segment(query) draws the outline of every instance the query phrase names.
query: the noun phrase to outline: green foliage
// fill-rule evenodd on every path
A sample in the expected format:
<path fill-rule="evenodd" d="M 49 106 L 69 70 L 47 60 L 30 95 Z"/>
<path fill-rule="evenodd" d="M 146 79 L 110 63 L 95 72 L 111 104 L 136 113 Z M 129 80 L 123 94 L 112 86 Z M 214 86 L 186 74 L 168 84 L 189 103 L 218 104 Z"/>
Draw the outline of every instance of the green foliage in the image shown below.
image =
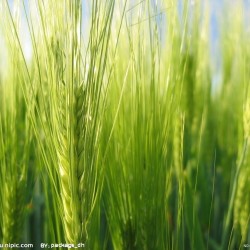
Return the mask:
<path fill-rule="evenodd" d="M 249 187 L 249 146 L 250 124 L 249 92 L 250 66 L 249 34 L 244 24 L 245 15 L 242 1 L 232 6 L 225 6 L 228 14 L 222 17 L 220 25 L 221 80 L 215 87 L 213 82 L 215 78 L 211 61 L 210 14 L 210 3 L 201 1 L 182 1 L 137 1 L 93 0 L 89 5 L 88 27 L 84 21 L 86 12 L 84 2 L 80 0 L 51 1 L 41 0 L 23 2 L 17 0 L 12 4 L 7 0 L 0 2 L 1 18 L 1 32 L 6 49 L 6 68 L 0 71 L 0 242 L 7 243 L 23 242 L 36 243 L 35 248 L 39 249 L 39 241 L 50 243 L 86 244 L 84 249 L 145 249 L 238 249 L 249 240 L 250 191 Z M 32 47 L 32 57 L 27 59 L 21 33 L 22 22 L 26 23 Z M 36 224 L 38 237 L 29 235 Z"/>

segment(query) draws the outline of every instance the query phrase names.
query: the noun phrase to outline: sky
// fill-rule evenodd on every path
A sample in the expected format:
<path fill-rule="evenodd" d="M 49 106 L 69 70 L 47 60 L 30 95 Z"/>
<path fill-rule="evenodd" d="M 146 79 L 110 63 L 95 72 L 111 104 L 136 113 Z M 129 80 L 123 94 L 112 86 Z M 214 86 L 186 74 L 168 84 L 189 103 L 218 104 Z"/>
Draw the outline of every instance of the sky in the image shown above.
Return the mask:
<path fill-rule="evenodd" d="M 225 8 L 222 6 L 229 5 L 227 4 L 233 5 L 237 4 L 238 0 L 203 0 L 205 1 L 209 1 L 211 5 L 211 12 L 210 10 L 211 16 L 210 23 L 211 27 L 210 32 L 210 40 L 212 63 L 215 67 L 215 81 L 219 79 L 219 72 L 221 65 L 220 53 L 219 36 L 220 35 L 219 24 L 220 17 L 229 13 L 225 13 Z M 27 60 L 28 60 L 32 57 L 32 53 L 31 44 L 28 27 L 25 23 L 25 16 L 23 12 L 22 14 L 21 36 L 21 40 L 23 47 L 24 53 Z M 90 12 L 90 0 L 83 0 L 82 3 L 83 30 L 86 30 L 87 25 L 88 27 Z M 243 0 L 244 6 L 244 12 L 245 22 L 247 26 L 250 21 L 250 0 Z M 141 2 L 141 0 L 130 0 L 133 1 L 129 4 L 132 5 Z M 3 40 L 0 33 L 0 49 L 3 48 Z M 196 0 L 190 0 L 190 7 L 194 6 Z M 17 0 L 8 0 L 11 8 L 13 7 L 13 1 Z M 24 0 L 24 1 L 26 7 L 27 9 L 29 0 Z M 184 0 L 179 0 L 179 6 L 181 6 Z M 0 62 L 0 68 L 4 62 L 2 59 Z M 161 1 L 158 0 L 158 5 Z M 157 0 L 151 0 L 156 2 Z M 249 27 L 249 33 L 250 31 L 250 25 Z"/>

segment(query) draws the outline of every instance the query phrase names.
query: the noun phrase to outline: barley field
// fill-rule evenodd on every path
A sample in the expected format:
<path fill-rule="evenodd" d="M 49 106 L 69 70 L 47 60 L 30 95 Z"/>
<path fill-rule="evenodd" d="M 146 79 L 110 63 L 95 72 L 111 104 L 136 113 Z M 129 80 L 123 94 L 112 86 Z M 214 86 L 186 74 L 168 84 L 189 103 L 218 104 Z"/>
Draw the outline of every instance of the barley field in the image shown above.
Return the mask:
<path fill-rule="evenodd" d="M 246 0 L 230 1 L 182 0 L 0 0 L 0 249 L 35 249 L 52 248 L 61 250 L 74 248 L 90 250 L 227 250 L 250 248 L 250 57 L 250 2 Z"/>

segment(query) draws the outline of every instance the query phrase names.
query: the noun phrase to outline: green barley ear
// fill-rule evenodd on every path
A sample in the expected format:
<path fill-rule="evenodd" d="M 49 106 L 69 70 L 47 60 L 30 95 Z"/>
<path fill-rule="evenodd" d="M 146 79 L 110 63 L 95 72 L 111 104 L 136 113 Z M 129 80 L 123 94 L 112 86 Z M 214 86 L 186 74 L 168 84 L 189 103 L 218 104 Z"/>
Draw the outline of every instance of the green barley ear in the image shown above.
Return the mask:
<path fill-rule="evenodd" d="M 96 0 L 91 3 L 92 7 L 89 40 L 85 41 L 82 35 L 82 0 L 53 1 L 45 0 L 36 0 L 35 4 L 37 15 L 36 19 L 26 13 L 34 52 L 33 71 L 34 79 L 30 78 L 24 85 L 28 105 L 35 99 L 35 107 L 31 112 L 30 116 L 39 146 L 42 160 L 47 173 L 42 173 L 45 184 L 49 180 L 49 186 L 53 187 L 51 193 L 56 201 L 55 205 L 50 203 L 49 207 L 55 209 L 54 213 L 59 213 L 61 222 L 53 221 L 54 236 L 62 239 L 62 230 L 64 234 L 63 241 L 70 243 L 84 242 L 90 250 L 97 245 L 99 222 L 99 209 L 100 191 L 102 187 L 102 164 L 99 154 L 99 145 L 106 94 L 106 90 L 111 72 L 106 72 L 108 67 L 107 59 L 114 5 L 114 0 L 102 1 Z M 87 42 L 86 48 L 83 43 Z"/>
<path fill-rule="evenodd" d="M 234 207 L 234 222 L 235 226 L 240 228 L 241 233 L 242 237 L 242 241 L 246 240 L 247 232 L 249 223 L 250 215 L 250 202 L 249 204 L 250 198 L 249 186 L 250 176 L 249 178 L 250 173 L 249 169 L 245 168 L 243 168 L 239 176 L 238 183 L 237 191 L 236 193 Z"/>
<path fill-rule="evenodd" d="M 246 101 L 243 112 L 243 121 L 244 135 L 245 139 L 248 139 L 250 135 L 250 101 L 248 101 L 250 100 Z"/>
<path fill-rule="evenodd" d="M 22 95 L 20 93 L 19 85 L 21 81 L 14 77 L 14 79 L 7 80 L 4 87 L 5 91 L 1 92 L 2 104 L 3 109 L 0 116 L 0 165 L 0 180 L 2 184 L 2 187 L 0 191 L 1 206 L 0 217 L 3 242 L 6 243 L 17 243 L 21 241 L 25 215 L 25 208 L 31 194 L 30 189 L 31 179 L 28 179 L 29 171 L 31 174 L 31 163 L 32 151 L 31 149 L 32 137 L 27 119 L 27 111 L 25 107 L 25 102 Z M 15 69 L 13 69 L 13 75 L 15 75 Z"/>
<path fill-rule="evenodd" d="M 72 125 L 72 129 L 74 132 L 72 140 L 74 154 L 73 159 L 70 158 L 71 150 L 67 128 L 67 120 L 70 119 L 69 114 L 65 109 L 67 94 L 65 86 L 61 86 L 60 91 L 61 97 L 59 101 L 60 116 L 58 125 L 60 130 L 58 137 L 58 149 L 57 151 L 59 168 L 63 213 L 64 211 L 63 221 L 67 242 L 72 243 L 83 241 L 86 242 L 86 235 L 85 228 L 81 227 L 86 224 L 86 217 L 83 216 L 82 211 L 86 210 L 84 197 L 86 194 L 84 179 L 85 170 L 85 147 L 84 142 L 86 135 L 85 135 L 87 126 L 89 126 L 90 118 L 87 118 L 87 108 L 85 102 L 86 97 L 83 86 L 76 86 L 74 92 L 73 110 L 74 120 Z"/>
<path fill-rule="evenodd" d="M 15 185 L 4 185 L 4 204 L 3 209 L 4 213 L 3 218 L 3 243 L 9 243 L 20 242 L 21 239 L 24 220 L 25 196 L 25 192 L 27 192 L 26 187 L 26 182 L 22 177 L 18 180 L 6 180 L 7 183 L 15 183 Z"/>
<path fill-rule="evenodd" d="M 246 239 L 249 221 L 250 211 L 250 202 L 249 204 L 250 198 L 249 186 L 250 176 L 249 178 L 250 172 L 248 166 L 248 165 L 250 161 L 249 154 L 246 154 L 246 158 L 243 163 L 242 167 L 240 171 L 237 183 L 237 190 L 235 195 L 234 210 L 234 223 L 236 227 L 239 227 L 242 237 L 242 242 Z M 250 133 L 250 104 L 248 100 L 245 103 L 243 111 L 243 125 L 244 139 L 247 143 L 248 142 Z M 249 150 L 249 146 L 248 144 L 246 145 L 247 149 L 245 150 Z"/>
<path fill-rule="evenodd" d="M 174 162 L 176 173 L 178 179 L 179 181 L 181 177 L 182 179 L 183 169 L 183 149 L 184 131 L 184 125 L 185 117 L 183 113 L 178 112 L 175 124 L 173 141 L 174 147 Z"/>

